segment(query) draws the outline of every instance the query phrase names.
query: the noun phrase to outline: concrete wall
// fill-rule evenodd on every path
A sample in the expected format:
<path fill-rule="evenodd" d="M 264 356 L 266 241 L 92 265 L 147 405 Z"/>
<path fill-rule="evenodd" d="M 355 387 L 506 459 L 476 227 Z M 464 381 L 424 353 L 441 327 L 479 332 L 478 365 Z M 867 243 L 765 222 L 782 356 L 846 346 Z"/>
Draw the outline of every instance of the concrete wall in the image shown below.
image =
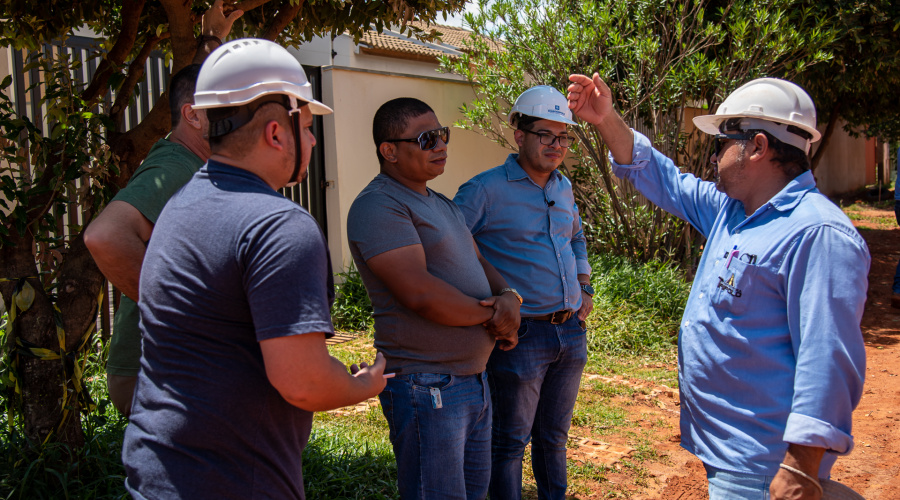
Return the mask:
<path fill-rule="evenodd" d="M 867 141 L 863 138 L 852 138 L 843 128 L 844 122 L 839 122 L 827 144 L 825 152 L 815 172 L 817 186 L 822 193 L 829 195 L 851 192 L 867 185 L 867 171 L 872 170 L 874 180 L 874 164 L 867 169 Z"/>
<path fill-rule="evenodd" d="M 350 206 L 357 195 L 380 171 L 371 132 L 372 120 L 376 111 L 384 102 L 397 97 L 412 97 L 420 99 L 432 107 L 442 125 L 451 126 L 451 138 L 448 148 L 448 159 L 444 174 L 429 183 L 429 187 L 449 197 L 455 194 L 459 186 L 477 173 L 502 163 L 510 151 L 495 144 L 479 134 L 452 127 L 454 121 L 463 118 L 458 107 L 474 98 L 473 90 L 467 83 L 423 75 L 325 65 L 322 69 L 323 101 L 335 110 L 335 114 L 324 117 L 324 148 L 327 180 L 326 203 L 329 244 L 333 265 L 336 271 L 351 263 L 346 233 L 346 220 Z M 406 62 L 374 56 L 367 57 L 384 59 L 394 67 Z M 420 68 L 428 65 L 415 63 Z"/>

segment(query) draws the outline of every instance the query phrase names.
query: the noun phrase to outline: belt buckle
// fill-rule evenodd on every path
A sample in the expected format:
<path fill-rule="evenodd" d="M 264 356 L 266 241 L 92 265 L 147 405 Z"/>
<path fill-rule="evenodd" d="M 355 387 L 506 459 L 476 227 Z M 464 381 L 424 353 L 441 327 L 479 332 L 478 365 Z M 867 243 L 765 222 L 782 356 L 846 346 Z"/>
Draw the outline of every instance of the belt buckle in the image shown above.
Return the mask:
<path fill-rule="evenodd" d="M 570 316 L 570 311 L 566 310 L 556 311 L 556 312 L 552 313 L 550 320 L 550 324 L 561 324 L 568 320 Z"/>

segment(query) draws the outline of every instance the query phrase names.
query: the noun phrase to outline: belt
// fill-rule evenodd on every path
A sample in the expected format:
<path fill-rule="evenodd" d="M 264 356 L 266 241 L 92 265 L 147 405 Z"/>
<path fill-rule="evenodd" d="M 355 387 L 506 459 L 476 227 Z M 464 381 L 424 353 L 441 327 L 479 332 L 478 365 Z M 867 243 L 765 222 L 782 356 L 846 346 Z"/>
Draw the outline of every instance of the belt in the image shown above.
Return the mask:
<path fill-rule="evenodd" d="M 552 324 L 560 324 L 564 323 L 570 319 L 574 314 L 575 316 L 575 311 L 569 310 L 562 310 L 552 313 L 540 316 L 528 317 L 523 318 L 536 321 L 548 321 Z"/>

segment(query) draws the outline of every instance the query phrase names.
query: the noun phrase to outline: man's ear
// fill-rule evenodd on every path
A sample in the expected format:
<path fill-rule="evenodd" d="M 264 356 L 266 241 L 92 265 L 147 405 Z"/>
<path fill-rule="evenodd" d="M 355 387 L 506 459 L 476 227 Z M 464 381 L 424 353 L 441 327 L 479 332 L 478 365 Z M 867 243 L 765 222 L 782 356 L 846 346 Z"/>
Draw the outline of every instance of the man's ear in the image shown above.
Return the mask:
<path fill-rule="evenodd" d="M 762 133 L 757 133 L 753 138 L 748 141 L 745 147 L 746 154 L 749 159 L 754 161 L 758 161 L 764 158 L 771 149 L 771 146 L 766 135 Z"/>
<path fill-rule="evenodd" d="M 519 149 L 523 148 L 525 133 L 520 129 L 516 129 L 514 132 L 514 139 Z"/>
<path fill-rule="evenodd" d="M 199 114 L 202 111 L 193 109 L 193 105 L 189 103 L 186 103 L 181 106 L 180 110 L 181 114 L 181 119 L 187 122 L 194 128 L 198 130 L 202 130 L 202 125 L 201 120 Z"/>
<path fill-rule="evenodd" d="M 287 137 L 284 135 L 291 132 L 281 125 L 278 120 L 272 119 L 265 124 L 264 131 L 264 140 L 267 145 L 280 151 L 284 149 L 287 145 Z"/>
<path fill-rule="evenodd" d="M 397 156 L 396 144 L 389 142 L 383 142 L 379 145 L 378 149 L 380 153 L 385 160 L 392 163 L 397 161 L 396 154 Z"/>

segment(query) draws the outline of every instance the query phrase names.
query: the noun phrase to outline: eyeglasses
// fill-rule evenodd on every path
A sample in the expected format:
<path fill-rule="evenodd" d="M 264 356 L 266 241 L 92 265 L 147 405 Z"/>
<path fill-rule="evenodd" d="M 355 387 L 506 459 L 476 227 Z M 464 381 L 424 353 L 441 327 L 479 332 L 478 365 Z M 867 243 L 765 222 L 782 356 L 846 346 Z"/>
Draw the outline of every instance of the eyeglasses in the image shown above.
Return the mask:
<path fill-rule="evenodd" d="M 717 134 L 713 136 L 713 152 L 718 158 L 726 140 L 747 140 L 752 139 L 755 135 L 754 133 L 744 132 L 745 133 L 729 134 Z"/>
<path fill-rule="evenodd" d="M 433 150 L 436 146 L 439 138 L 446 146 L 449 142 L 450 131 L 448 127 L 442 127 L 440 128 L 423 132 L 417 138 L 397 139 L 388 139 L 383 142 L 407 142 L 418 143 L 420 148 L 423 150 Z"/>
<path fill-rule="evenodd" d="M 518 129 L 527 133 L 538 136 L 541 144 L 547 146 L 551 146 L 557 141 L 560 148 L 567 148 L 576 141 L 575 137 L 567 135 L 559 136 L 548 133 L 539 133 L 524 129 Z"/>

